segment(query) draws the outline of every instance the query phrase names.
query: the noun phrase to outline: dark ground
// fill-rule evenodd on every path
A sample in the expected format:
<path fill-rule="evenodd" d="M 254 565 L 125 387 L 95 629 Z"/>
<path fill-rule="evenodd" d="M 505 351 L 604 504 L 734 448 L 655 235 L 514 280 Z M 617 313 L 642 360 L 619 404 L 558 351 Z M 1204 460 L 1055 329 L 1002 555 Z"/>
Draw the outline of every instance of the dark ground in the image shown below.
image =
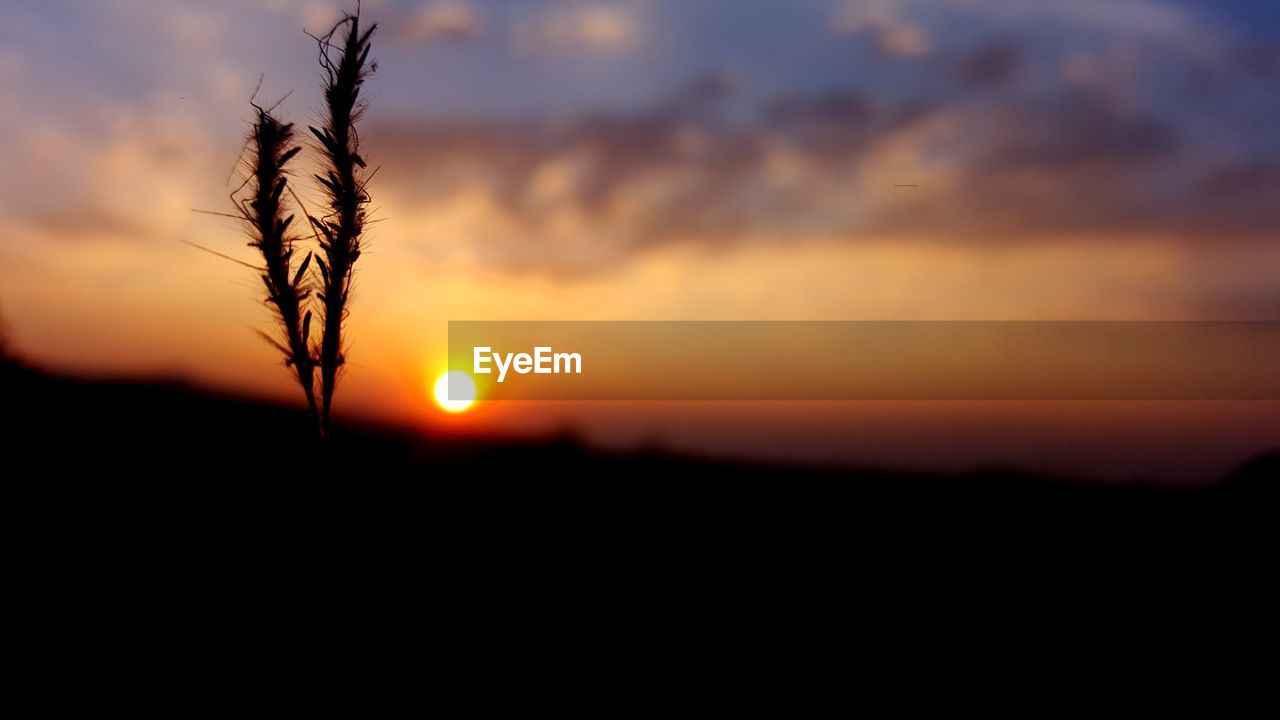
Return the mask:
<path fill-rule="evenodd" d="M 309 502 L 331 491 L 356 506 L 433 514 L 445 506 L 482 515 L 505 505 L 529 514 L 574 512 L 597 517 L 650 517 L 655 523 L 691 512 L 740 523 L 809 525 L 808 519 L 844 526 L 890 514 L 939 515 L 950 525 L 1071 518 L 1080 513 L 1099 520 L 1115 515 L 1170 519 L 1185 515 L 1206 519 L 1221 513 L 1275 508 L 1280 494 L 1280 453 L 1243 461 L 1238 471 L 1210 488 L 1186 489 L 1150 485 L 1104 486 L 997 471 L 936 475 L 709 461 L 651 452 L 615 454 L 584 449 L 570 437 L 540 444 L 435 438 L 398 428 L 343 425 L 327 448 L 310 439 L 305 417 L 293 409 L 205 393 L 173 382 L 93 382 L 57 377 L 10 364 L 0 369 L 4 444 L 11 485 L 45 485 L 82 493 L 139 494 L 138 503 L 217 507 L 220 503 Z"/>
<path fill-rule="evenodd" d="M 909 656 L 900 634 L 961 630 L 980 645 L 993 622 L 1034 644 L 1046 631 L 1069 637 L 1101 616 L 1125 629 L 1141 622 L 1160 637 L 1192 615 L 1209 629 L 1231 620 L 1271 580 L 1276 542 L 1278 455 L 1257 458 L 1217 486 L 1193 490 L 1085 485 L 997 471 L 940 476 L 709 462 L 655 453 L 611 454 L 587 451 L 570 440 L 537 444 L 444 441 L 377 427 L 343 427 L 331 448 L 316 447 L 299 412 L 162 383 L 100 383 L 60 378 L 9 365 L 0 370 L 6 577 L 14 622 L 36 629 L 41 653 L 59 654 L 50 637 L 101 638 L 100 666 L 111 665 L 111 649 L 128 647 L 138 626 L 165 638 L 170 626 L 192 633 L 164 642 L 214 647 L 284 631 L 305 652 L 321 653 L 333 620 L 389 643 L 412 634 L 430 650 L 448 636 L 451 652 L 485 656 L 487 646 L 559 648 L 562 627 L 589 636 L 606 627 L 614 649 L 680 643 L 713 631 L 726 649 L 844 634 L 851 648 L 870 631 Z M 670 658 L 694 671 L 697 658 Z M 521 662 L 542 665 L 536 651 Z"/>

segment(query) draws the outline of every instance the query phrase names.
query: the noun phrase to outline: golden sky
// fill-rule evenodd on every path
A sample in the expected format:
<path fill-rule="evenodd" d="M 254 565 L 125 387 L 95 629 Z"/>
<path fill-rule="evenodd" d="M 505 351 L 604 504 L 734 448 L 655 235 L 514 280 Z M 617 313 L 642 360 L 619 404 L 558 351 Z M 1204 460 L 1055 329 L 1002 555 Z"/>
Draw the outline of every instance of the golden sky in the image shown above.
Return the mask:
<path fill-rule="evenodd" d="M 1182 466 L 1216 468 L 1276 435 L 1275 407 L 1131 406 L 1088 414 L 1078 406 L 1022 408 L 1028 420 L 1002 425 L 1010 408 L 763 405 L 752 411 L 703 405 L 489 407 L 451 418 L 433 408 L 426 389 L 445 365 L 446 323 L 452 320 L 911 319 L 1274 319 L 1280 311 L 1280 141 L 1277 137 L 1280 25 L 1266 3 L 1222 4 L 1141 0 L 785 3 L 364 1 L 365 15 L 383 24 L 362 132 L 366 158 L 380 169 L 371 186 L 375 215 L 351 313 L 349 363 L 338 411 L 451 430 L 529 432 L 574 428 L 602 442 L 651 442 L 715 453 L 762 452 L 893 464 L 932 448 L 929 463 L 1025 462 L 1072 470 L 1072 445 L 1162 447 L 1178 432 L 1217 438 L 1187 451 Z M 313 121 L 319 104 L 314 43 L 301 32 L 331 23 L 344 3 L 291 1 L 205 3 L 6 3 L 0 14 L 0 202 L 9 221 L 0 236 L 0 313 L 14 349 L 36 364 L 75 373 L 180 377 L 209 387 L 293 401 L 294 391 L 275 351 L 254 333 L 270 321 L 255 274 L 182 241 L 253 261 L 235 222 L 192 210 L 227 211 L 255 85 L 300 126 Z M 1017 447 L 999 440 L 1015 424 L 1026 438 Z"/>

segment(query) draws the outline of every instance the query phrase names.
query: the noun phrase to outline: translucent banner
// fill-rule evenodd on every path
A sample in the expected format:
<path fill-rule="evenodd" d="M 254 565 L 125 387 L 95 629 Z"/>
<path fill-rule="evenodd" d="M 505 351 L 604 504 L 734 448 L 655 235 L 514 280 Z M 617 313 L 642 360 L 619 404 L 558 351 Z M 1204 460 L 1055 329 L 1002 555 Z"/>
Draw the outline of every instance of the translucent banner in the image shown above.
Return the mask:
<path fill-rule="evenodd" d="M 807 322 L 705 321 L 676 322 L 596 321 L 532 322 L 456 321 L 449 322 L 449 395 L 451 399 L 502 400 L 1280 400 L 1280 322 L 1233 321 L 1159 322 L 817 321 Z"/>

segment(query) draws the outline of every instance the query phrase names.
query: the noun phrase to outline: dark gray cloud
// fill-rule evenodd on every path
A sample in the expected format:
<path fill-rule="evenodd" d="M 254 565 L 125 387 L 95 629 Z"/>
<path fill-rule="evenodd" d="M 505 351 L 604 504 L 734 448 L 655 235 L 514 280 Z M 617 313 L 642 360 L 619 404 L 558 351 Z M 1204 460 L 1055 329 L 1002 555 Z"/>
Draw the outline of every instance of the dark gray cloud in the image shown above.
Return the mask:
<path fill-rule="evenodd" d="M 1254 44 L 1240 50 L 1237 58 L 1240 69 L 1249 76 L 1264 79 L 1275 79 L 1280 76 L 1280 44 Z"/>
<path fill-rule="evenodd" d="M 788 242 L 817 235 L 850 241 L 906 236 L 969 242 L 1032 242 L 1065 234 L 1103 238 L 1158 233 L 1179 242 L 1272 239 L 1280 220 L 1275 198 L 1280 139 L 1275 133 L 1280 46 L 1266 31 L 1248 34 L 1202 19 L 1180 3 L 1006 0 L 979 3 L 833 2 L 814 10 L 781 3 L 654 3 L 583 14 L 550 3 L 507 4 L 430 0 L 381 6 L 386 43 L 377 50 L 385 65 L 371 83 L 373 110 L 362 132 L 371 158 L 382 163 L 377 190 L 397 210 L 430 215 L 464 192 L 484 199 L 467 223 L 490 224 L 470 239 L 488 262 L 555 272 L 599 268 L 651 247 L 685 242 L 729 246 L 744 239 Z M 175 4 L 167 10 L 86 8 L 75 15 L 86 28 L 102 16 L 121 23 L 137 14 L 175 61 L 100 83 L 92 62 L 56 49 L 62 21 L 42 5 L 25 10 L 25 42 L 0 54 L 0 118 L 17 130 L 0 147 L 31 162 L 42 175 L 0 181 L 16 217 L 56 234 L 134 231 L 94 208 L 124 206 L 138 196 L 163 197 L 174 176 L 187 188 L 226 176 L 218 164 L 234 149 L 247 95 L 260 68 L 282 68 L 267 87 L 301 89 L 286 105 L 302 123 L 314 78 L 311 42 L 298 32 L 301 7 L 259 12 L 262 55 L 238 51 L 240 22 L 200 4 Z M 511 34 L 524 26 L 580 35 L 590 52 L 520 55 Z M 126 144 L 99 142 L 104 130 L 76 123 L 85 96 L 120 116 L 109 125 Z M 46 67 L 95 85 L 46 94 L 20 89 Z M 168 134 L 211 149 L 185 164 L 163 156 Z M 133 61 L 136 46 L 108 33 L 104 54 Z M 44 214 L 32 197 L 57 196 L 58 215 Z M 190 205 L 211 206 L 222 196 L 191 192 Z M 871 52 L 867 42 L 898 48 L 894 53 Z M 114 183 L 89 182 L 110 170 Z"/>
<path fill-rule="evenodd" d="M 978 88 L 1003 87 L 1015 80 L 1025 61 L 1022 52 L 1014 42 L 1007 40 L 997 40 L 962 55 L 955 64 L 955 72 L 960 82 L 967 87 Z"/>
<path fill-rule="evenodd" d="M 764 237 L 779 243 L 816 234 L 858 240 L 888 236 L 1003 243 L 1092 236 L 1109 241 L 1127 235 L 1163 235 L 1184 242 L 1226 237 L 1243 241 L 1273 236 L 1280 223 L 1277 162 L 1266 160 L 1209 164 L 1192 151 L 1174 123 L 1151 112 L 1124 106 L 1100 91 L 1074 88 L 1041 99 L 1005 95 L 977 102 L 962 96 L 949 100 L 890 100 L 856 92 L 779 96 L 761 103 L 748 121 L 716 112 L 716 103 L 734 93 L 702 79 L 690 88 L 714 87 L 714 91 L 684 91 L 648 113 L 590 115 L 562 123 L 524 122 L 390 125 L 368 133 L 376 153 L 396 160 L 384 169 L 386 186 L 416 202 L 440 202 L 460 187 L 481 188 L 521 228 L 520 237 L 489 239 L 537 247 L 571 211 L 602 250 L 593 261 L 606 263 L 651 246 L 683 242 L 725 244 Z M 888 198 L 874 188 L 917 179 L 878 175 L 890 146 L 924 169 L 944 158 L 953 181 L 931 188 L 928 176 L 920 188 Z M 518 263 L 554 272 L 590 269 L 549 242 L 545 253 L 517 252 Z M 983 78 L 1003 75 L 995 66 L 1018 63 L 996 52 L 981 62 Z M 552 200 L 539 189 L 553 167 L 566 172 Z"/>
<path fill-rule="evenodd" d="M 985 116 L 991 133 L 999 141 L 992 144 L 986 168 L 1011 168 L 1038 167 L 1050 170 L 1061 170 L 1136 165 L 1174 158 L 1180 148 L 1175 129 L 1168 121 L 1148 112 L 1119 106 L 1105 94 L 1095 91 L 1071 89 L 1044 100 L 1008 101 L 992 108 Z"/>

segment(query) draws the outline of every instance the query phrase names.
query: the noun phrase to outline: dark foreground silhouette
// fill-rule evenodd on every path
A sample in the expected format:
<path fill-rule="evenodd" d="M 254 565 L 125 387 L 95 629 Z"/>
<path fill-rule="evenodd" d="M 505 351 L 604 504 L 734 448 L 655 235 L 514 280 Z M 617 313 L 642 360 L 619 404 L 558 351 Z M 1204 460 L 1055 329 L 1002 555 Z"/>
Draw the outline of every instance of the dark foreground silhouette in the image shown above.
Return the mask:
<path fill-rule="evenodd" d="M 430 617 L 431 634 L 487 628 L 500 635 L 568 623 L 635 628 L 719 625 L 732 635 L 774 613 L 821 636 L 857 604 L 864 622 L 902 616 L 985 631 L 978 618 L 1025 612 L 1049 628 L 1094 606 L 1116 622 L 1202 597 L 1250 598 L 1249 582 L 1268 582 L 1277 525 L 1277 455 L 1256 458 L 1218 486 L 1189 490 L 1146 486 L 1102 487 L 996 472 L 936 476 L 702 461 L 656 453 L 612 454 L 588 451 L 571 440 L 527 444 L 446 440 L 372 426 L 340 426 L 328 446 L 318 447 L 302 411 L 202 393 L 175 383 L 85 383 L 10 366 L 0 369 L 3 398 L 3 493 L 13 577 L 29 596 L 33 612 L 77 619 L 89 608 L 116 620 L 90 623 L 107 627 L 125 617 L 208 623 L 211 632 L 230 632 L 242 621 L 274 627 L 294 617 L 325 627 L 316 597 L 349 621 L 370 622 L 397 638 L 419 617 Z M 260 603 L 275 591 L 297 599 L 269 613 Z"/>
<path fill-rule="evenodd" d="M 291 485 L 406 486 L 430 493 L 483 486 L 537 488 L 550 492 L 569 483 L 589 498 L 639 501 L 669 492 L 672 498 L 749 496 L 761 492 L 803 505 L 837 496 L 853 500 L 960 503 L 979 513 L 1010 504 L 1032 509 L 1081 504 L 1207 507 L 1237 499 L 1255 502 L 1280 497 L 1276 453 L 1250 460 L 1216 486 L 1194 489 L 1141 485 L 1102 485 L 1052 480 L 1014 472 L 975 472 L 941 475 L 712 461 L 651 452 L 617 454 L 586 449 L 569 436 L 546 442 L 492 441 L 434 437 L 417 431 L 376 425 L 346 425 L 329 444 L 314 441 L 304 413 L 287 407 L 210 394 L 176 382 L 96 382 L 53 376 L 18 365 L 3 364 L 0 369 L 7 462 L 30 480 L 55 477 L 64 482 L 105 480 L 110 470 L 111 483 L 157 483 L 175 488 L 193 484 L 251 485 L 264 493 Z"/>

